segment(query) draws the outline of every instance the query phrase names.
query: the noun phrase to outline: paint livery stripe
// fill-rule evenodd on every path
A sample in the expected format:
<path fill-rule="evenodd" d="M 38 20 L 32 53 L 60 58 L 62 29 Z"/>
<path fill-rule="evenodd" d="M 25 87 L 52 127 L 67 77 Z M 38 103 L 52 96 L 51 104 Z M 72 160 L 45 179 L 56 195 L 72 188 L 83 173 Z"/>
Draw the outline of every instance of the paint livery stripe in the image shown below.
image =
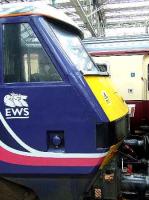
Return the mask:
<path fill-rule="evenodd" d="M 101 153 L 64 153 L 44 152 L 33 149 L 22 141 L 14 132 L 7 123 L 3 117 L 1 113 L 0 114 L 0 119 L 2 123 L 8 132 L 14 139 L 17 143 L 26 148 L 29 152 L 20 151 L 8 146 L 0 140 L 0 161 L 2 161 L 6 163 L 19 165 L 22 166 L 34 166 L 36 167 L 41 166 L 45 166 L 54 167 L 52 166 L 59 167 L 93 167 L 100 166 L 102 162 L 107 154 L 107 152 Z"/>
<path fill-rule="evenodd" d="M 107 154 L 107 152 L 101 153 L 61 153 L 47 152 L 39 151 L 29 146 L 20 139 L 17 135 L 11 128 L 4 118 L 1 112 L 0 113 L 0 120 L 7 131 L 8 134 L 22 147 L 28 151 L 29 152 L 21 151 L 17 150 L 11 147 L 4 143 L 0 140 L 0 161 L 11 164 L 22 166 L 33 166 L 37 167 L 41 166 L 58 167 L 93 167 L 100 166 L 102 162 Z"/>
<path fill-rule="evenodd" d="M 10 127 L 4 118 L 1 112 L 0 113 L 0 120 L 8 132 L 17 143 L 25 149 L 30 152 L 36 152 L 38 151 L 34 149 L 29 146 L 22 141 L 17 135 L 17 134 L 14 133 L 14 132 Z"/>
<path fill-rule="evenodd" d="M 0 160 L 4 162 L 14 164 L 26 166 L 58 166 L 62 167 L 66 166 L 71 167 L 80 167 L 87 166 L 85 167 L 92 166 L 100 166 L 105 156 L 97 158 L 60 158 L 55 158 L 35 157 L 20 155 L 15 154 L 8 151 L 1 147 L 0 148 Z"/>

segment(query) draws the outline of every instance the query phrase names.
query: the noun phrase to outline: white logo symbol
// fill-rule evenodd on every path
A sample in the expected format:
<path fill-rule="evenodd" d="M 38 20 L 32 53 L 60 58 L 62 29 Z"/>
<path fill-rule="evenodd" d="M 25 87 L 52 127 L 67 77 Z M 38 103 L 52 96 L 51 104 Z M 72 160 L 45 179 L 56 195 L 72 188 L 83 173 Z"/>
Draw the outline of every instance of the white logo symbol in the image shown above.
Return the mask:
<path fill-rule="evenodd" d="M 11 93 L 4 96 L 4 103 L 6 107 L 7 105 L 7 108 L 5 110 L 5 114 L 7 119 L 18 118 L 29 118 L 29 112 L 27 100 L 28 97 L 25 95 L 13 93 Z"/>
<path fill-rule="evenodd" d="M 7 95 L 4 97 L 4 102 L 6 106 L 14 108 L 15 107 L 28 107 L 28 103 L 25 101 L 27 98 L 27 96 L 19 94 L 11 93 Z"/>

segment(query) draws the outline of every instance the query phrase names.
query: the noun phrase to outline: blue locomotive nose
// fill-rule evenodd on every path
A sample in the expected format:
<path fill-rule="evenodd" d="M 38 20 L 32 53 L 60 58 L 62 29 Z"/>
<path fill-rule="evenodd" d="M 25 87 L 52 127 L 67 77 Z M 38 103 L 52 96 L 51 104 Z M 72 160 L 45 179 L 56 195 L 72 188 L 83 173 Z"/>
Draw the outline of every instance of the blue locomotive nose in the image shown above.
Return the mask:
<path fill-rule="evenodd" d="M 37 7 L 27 7 L 31 11 L 24 14 L 24 4 L 20 4 L 20 11 L 14 6 L 10 7 L 15 12 L 8 12 L 0 22 L 3 27 L 3 66 L 4 70 L 1 87 L 0 99 L 2 107 L 0 117 L 2 129 L 1 134 L 1 145 L 5 151 L 5 155 L 10 152 L 11 156 L 4 156 L 0 159 L 11 168 L 3 167 L 3 173 L 9 173 L 13 165 L 22 173 L 27 173 L 34 174 L 34 168 L 41 174 L 54 173 L 71 173 L 73 167 L 73 173 L 87 174 L 91 173 L 100 166 L 111 145 L 116 144 L 122 138 L 121 135 L 125 135 L 126 127 L 126 119 L 124 116 L 127 112 L 124 102 L 120 101 L 117 95 L 110 90 L 111 83 L 102 74 L 88 55 L 79 38 L 82 37 L 81 31 L 74 25 L 62 17 L 57 21 L 53 19 L 53 7 L 46 12 L 47 18 L 40 17 L 45 14 Z M 31 16 L 37 12 L 42 14 L 39 16 Z M 62 22 L 63 26 L 60 25 L 58 21 Z M 111 98 L 107 102 L 107 97 Z M 22 12 L 24 17 L 21 18 Z M 118 103 L 114 103 L 116 99 Z M 122 127 L 123 131 L 119 131 Z M 13 34 L 13 41 L 11 38 Z"/>
<path fill-rule="evenodd" d="M 3 63 L 0 62 L 0 67 L 4 70 L 0 70 L 0 102 L 1 106 L 0 111 L 0 164 L 1 174 L 11 175 L 13 182 L 19 174 L 21 184 L 30 187 L 40 195 L 43 200 L 51 199 L 72 200 L 75 194 L 75 199 L 79 199 L 85 190 L 86 185 L 102 164 L 109 150 L 110 146 L 119 142 L 119 133 L 124 133 L 127 128 L 126 118 L 127 111 L 123 101 L 120 106 L 126 111 L 109 120 L 107 112 L 105 112 L 103 104 L 97 99 L 98 87 L 95 92 L 87 81 L 86 76 L 96 76 L 98 81 L 102 74 L 88 55 L 81 42 L 82 33 L 76 25 L 60 13 L 57 16 L 57 10 L 48 6 L 30 3 L 20 4 L 16 9 L 16 4 L 6 6 L 0 8 L 1 40 Z M 100 91 L 107 102 L 107 93 L 102 91 L 102 85 Z M 36 182 L 41 182 L 40 188 Z M 26 179 L 24 175 L 30 176 Z M 115 113 L 114 108 L 111 113 Z M 48 191 L 44 192 L 46 187 Z M 34 177 L 38 178 L 36 181 Z"/>

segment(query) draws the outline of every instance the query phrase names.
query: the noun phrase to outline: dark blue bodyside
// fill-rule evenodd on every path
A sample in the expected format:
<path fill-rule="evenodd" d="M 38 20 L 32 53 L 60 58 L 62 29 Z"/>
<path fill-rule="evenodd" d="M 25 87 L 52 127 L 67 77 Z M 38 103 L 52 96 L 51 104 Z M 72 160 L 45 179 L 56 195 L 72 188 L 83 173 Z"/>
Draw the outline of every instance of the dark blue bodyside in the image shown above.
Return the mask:
<path fill-rule="evenodd" d="M 45 30 L 48 28 L 42 17 L 16 17 L 14 18 L 0 19 L 0 23 L 16 23 L 25 22 L 30 23 L 35 33 L 42 44 L 46 52 L 49 56 L 57 69 L 63 80 L 60 82 L 23 83 L 17 83 L 5 84 L 3 81 L 3 72 L 1 72 L 0 98 L 1 106 L 1 111 L 4 117 L 5 115 L 5 107 L 3 101 L 4 96 L 12 92 L 27 95 L 30 115 L 29 119 L 19 120 L 20 119 L 6 120 L 11 127 L 25 143 L 34 148 L 43 151 L 48 151 L 47 131 L 64 131 L 65 137 L 65 152 L 80 153 L 93 153 L 97 152 L 96 148 L 95 133 L 96 123 L 100 123 L 108 121 L 108 120 L 99 104 L 97 102 L 91 91 L 85 81 L 81 73 L 79 73 L 65 54 L 51 31 L 51 38 Z M 1 131 L 2 129 L 1 138 L 6 144 L 15 148 L 20 149 L 16 143 L 16 142 L 11 139 L 8 140 L 9 137 L 1 123 Z M 1 50 L 1 58 L 3 54 Z"/>
<path fill-rule="evenodd" d="M 82 153 L 99 153 L 107 151 L 107 149 L 96 149 L 96 125 L 104 122 L 108 122 L 108 119 L 100 106 L 96 100 L 92 92 L 85 81 L 82 74 L 79 72 L 69 59 L 58 42 L 54 34 L 47 25 L 45 21 L 42 17 L 34 16 L 28 16 L 24 17 L 17 17 L 0 19 L 0 99 L 0 111 L 7 124 L 17 135 L 21 140 L 29 146 L 37 150 L 45 152 Z M 2 25 L 4 23 L 25 23 L 25 22 L 30 24 L 47 54 L 50 58 L 62 78 L 62 81 L 56 82 L 24 83 L 15 83 L 5 84 L 3 76 L 4 66 L 3 66 Z M 9 176 L 12 175 L 13 177 L 19 174 L 29 174 L 30 178 L 39 174 L 57 175 L 60 174 L 87 174 L 94 173 L 97 169 L 97 167 L 90 166 L 84 167 L 66 167 L 46 166 L 42 167 L 17 165 L 13 163 L 7 163 L 3 161 L 0 161 L 0 174 Z M 4 97 L 12 92 L 16 94 L 26 95 L 28 104 L 29 114 L 29 118 L 23 119 L 6 119 L 6 107 L 4 104 Z M 52 179 L 50 178 L 44 182 L 42 178 L 42 184 L 50 185 L 54 183 L 59 186 L 66 183 L 68 184 L 67 190 L 69 198 L 66 199 L 75 199 L 71 196 L 76 192 L 71 192 L 73 183 L 76 187 L 80 188 L 76 194 L 76 197 L 81 194 L 89 179 L 85 177 L 76 177 L 75 180 L 67 176 L 67 180 L 59 179 L 57 176 Z M 21 146 L 11 137 L 2 120 L 0 122 L 0 140 L 8 146 L 12 147 L 14 149 L 26 152 L 27 150 Z M 64 144 L 62 148 L 50 148 L 49 132 L 53 132 L 64 132 Z M 38 192 L 37 182 L 28 179 L 22 179 L 21 183 L 33 188 L 37 188 Z M 63 190 L 63 187 L 53 191 L 53 199 L 58 199 L 55 195 L 57 194 L 57 190 Z M 48 199 L 44 195 L 43 200 Z M 42 191 L 36 193 L 42 193 Z"/>

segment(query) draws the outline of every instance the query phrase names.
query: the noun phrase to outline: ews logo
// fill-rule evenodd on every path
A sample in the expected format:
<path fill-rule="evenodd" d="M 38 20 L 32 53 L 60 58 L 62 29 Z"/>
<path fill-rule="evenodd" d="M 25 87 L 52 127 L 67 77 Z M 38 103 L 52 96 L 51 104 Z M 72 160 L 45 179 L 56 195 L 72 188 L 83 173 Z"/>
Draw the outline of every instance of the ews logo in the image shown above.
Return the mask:
<path fill-rule="evenodd" d="M 5 115 L 7 119 L 19 118 L 21 119 L 25 118 L 29 118 L 29 110 L 27 100 L 28 97 L 25 95 L 18 94 L 14 93 L 11 93 L 4 96 L 4 103 L 6 107 L 5 110 Z"/>

